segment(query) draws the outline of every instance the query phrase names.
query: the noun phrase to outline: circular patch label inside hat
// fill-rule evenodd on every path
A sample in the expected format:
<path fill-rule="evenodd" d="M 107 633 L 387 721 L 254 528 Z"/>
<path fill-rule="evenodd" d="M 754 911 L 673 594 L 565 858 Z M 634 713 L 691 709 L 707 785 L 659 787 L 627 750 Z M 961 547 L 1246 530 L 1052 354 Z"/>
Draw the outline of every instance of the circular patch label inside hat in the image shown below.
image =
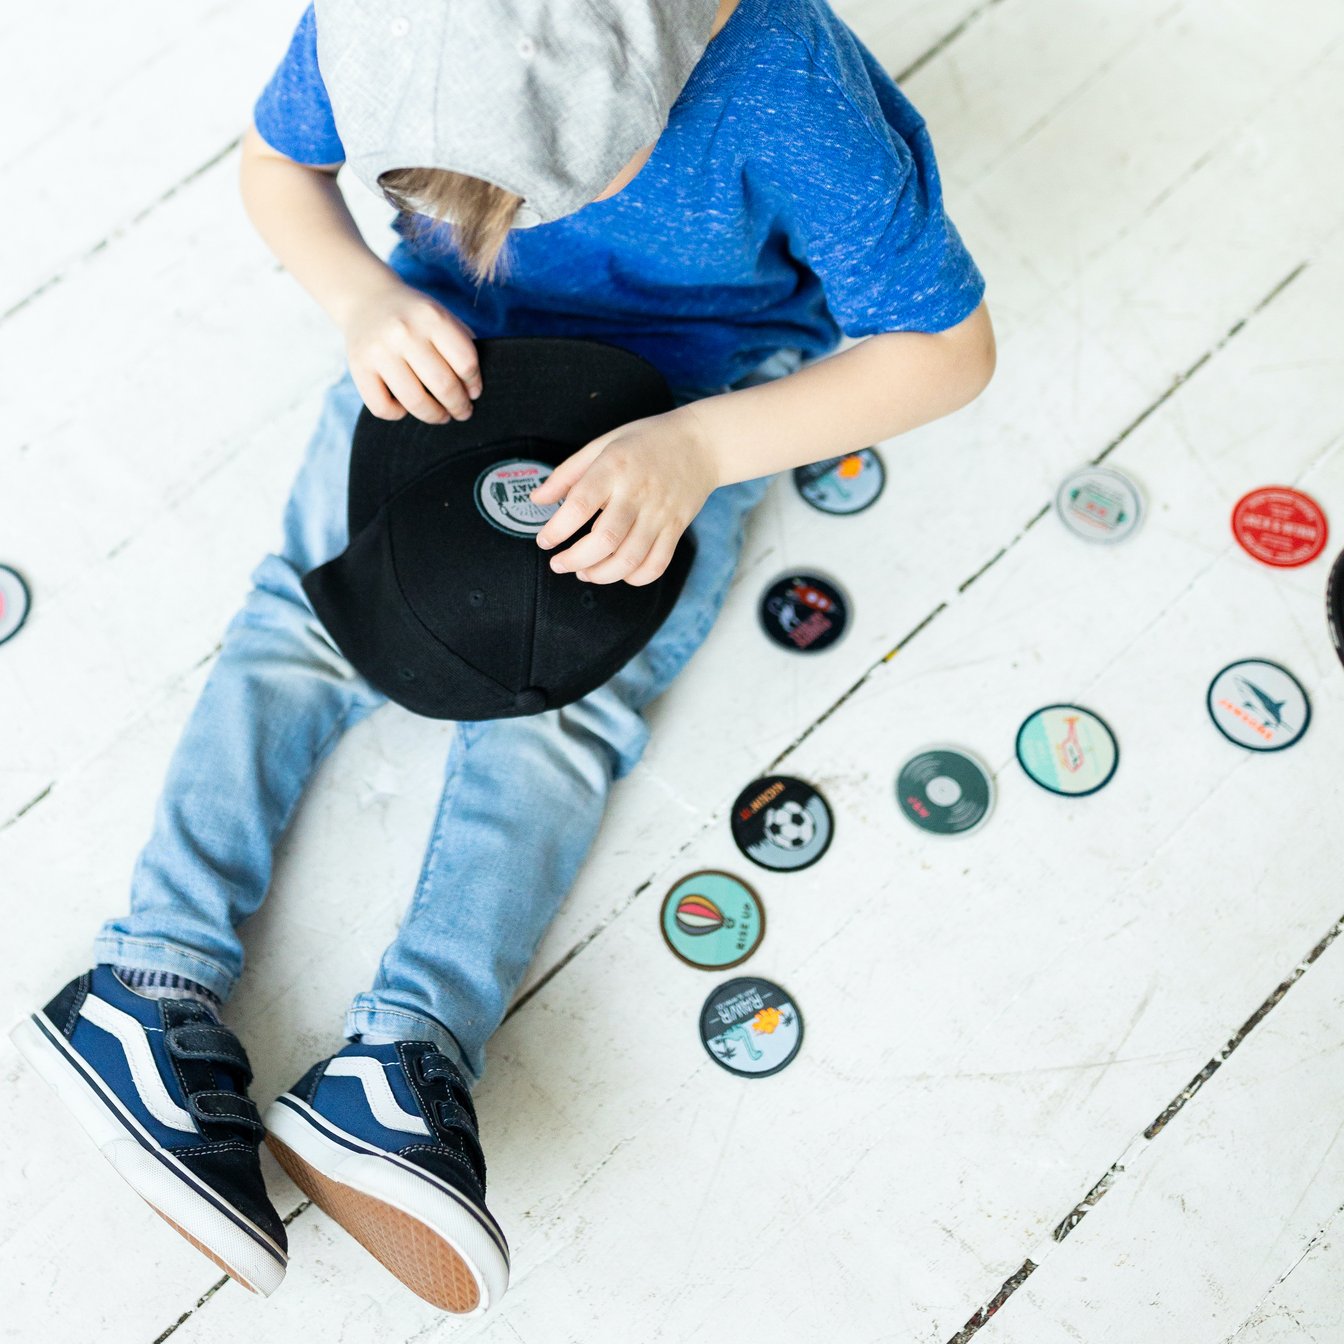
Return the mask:
<path fill-rule="evenodd" d="M 23 625 L 29 612 L 30 598 L 26 584 L 20 575 L 8 566 L 0 565 L 0 645 L 12 637 Z"/>
<path fill-rule="evenodd" d="M 543 505 L 533 504 L 529 498 L 531 491 L 544 482 L 554 471 L 550 465 L 531 459 L 513 459 L 493 464 L 479 474 L 475 487 L 475 499 L 479 510 L 488 521 L 500 530 L 515 536 L 534 537 L 560 506 L 559 502 Z"/>
<path fill-rule="evenodd" d="M 734 841 L 745 856 L 762 867 L 780 871 L 793 871 L 807 867 L 819 860 L 829 845 L 833 832 L 832 814 L 824 798 L 814 787 L 793 777 L 772 776 L 753 781 L 739 794 L 730 811 L 730 824 Z"/>
<path fill-rule="evenodd" d="M 669 892 L 663 903 L 661 918 L 663 937 L 674 954 L 687 964 L 705 969 L 723 969 L 740 964 L 752 954 L 764 936 L 765 918 L 759 898 L 743 881 L 725 872 L 706 870 L 683 877 Z"/>
<path fill-rule="evenodd" d="M 1324 513 L 1314 499 L 1302 492 L 1288 487 L 1266 487 L 1249 492 L 1235 505 L 1232 517 L 1232 531 L 1239 545 L 1255 559 L 1273 567 L 1295 567 L 1309 563 L 1322 553 L 1327 541 L 1328 527 Z"/>
<path fill-rule="evenodd" d="M 763 593 L 759 607 L 759 617 L 768 636 L 783 648 L 798 652 L 818 652 L 834 644 L 844 632 L 848 621 L 848 602 L 836 584 L 815 574 L 793 574 L 773 582 Z"/>
<path fill-rule="evenodd" d="M 701 1012 L 700 1031 L 702 1043 L 715 1061 L 729 1071 L 743 1076 L 762 1077 L 781 1071 L 795 1058 L 801 1045 L 803 1024 L 800 1012 L 783 989 L 772 982 L 754 977 L 741 977 L 720 984 L 708 997 Z"/>
<path fill-rule="evenodd" d="M 1107 724 L 1091 711 L 1072 705 L 1052 705 L 1040 709 L 1028 717 L 1020 727 L 1016 743 L 1017 758 L 1030 778 L 1048 791 L 1067 796 L 1082 796 L 1099 790 L 1111 780 L 1118 763 L 1118 749 L 1115 738 Z"/>
<path fill-rule="evenodd" d="M 857 513 L 869 507 L 880 495 L 885 483 L 884 467 L 875 449 L 866 447 L 857 452 L 797 467 L 793 473 L 794 484 L 803 500 L 821 512 L 836 515 L 847 515 Z"/>
<path fill-rule="evenodd" d="M 951 747 L 930 747 L 909 758 L 899 770 L 896 782 L 897 802 L 903 814 L 922 830 L 941 835 L 964 834 L 977 828 L 987 819 L 993 803 L 993 785 L 989 772 L 967 753 Z"/>
<path fill-rule="evenodd" d="M 1294 676 L 1279 664 L 1250 658 L 1230 664 L 1215 676 L 1208 690 L 1207 707 L 1214 724 L 1225 737 L 1243 748 L 1261 752 L 1282 750 L 1294 744 L 1304 735 L 1310 720 L 1310 704 L 1304 689 Z"/>
<path fill-rule="evenodd" d="M 1086 540 L 1108 543 L 1118 542 L 1130 536 L 1138 525 L 1142 508 L 1141 497 L 1135 484 L 1119 472 L 1109 468 L 1088 466 L 1068 476 L 1059 487 L 1056 498 L 1056 510 L 1061 520 L 1070 531 Z"/>

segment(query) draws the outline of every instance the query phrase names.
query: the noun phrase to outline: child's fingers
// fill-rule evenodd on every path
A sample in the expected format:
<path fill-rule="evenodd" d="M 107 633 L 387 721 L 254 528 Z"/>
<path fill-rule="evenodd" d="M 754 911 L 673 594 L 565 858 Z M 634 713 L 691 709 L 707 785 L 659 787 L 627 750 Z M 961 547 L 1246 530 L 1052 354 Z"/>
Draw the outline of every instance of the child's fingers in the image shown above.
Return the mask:
<path fill-rule="evenodd" d="M 431 320 L 426 334 L 430 342 L 444 360 L 463 387 L 468 398 L 473 399 L 481 395 L 482 383 L 477 353 L 472 334 L 464 325 L 441 311 Z"/>
<path fill-rule="evenodd" d="M 379 371 L 390 392 L 405 410 L 423 422 L 433 424 L 441 423 L 448 418 L 448 413 L 433 399 L 405 360 L 398 360 Z"/>
<path fill-rule="evenodd" d="M 596 562 L 577 565 L 575 569 L 582 581 L 590 583 L 609 583 L 621 580 L 639 569 L 659 535 L 658 526 L 641 526 L 637 520 L 623 540 L 608 556 Z M 577 551 L 583 544 L 583 540 L 572 547 L 570 551 Z"/>
<path fill-rule="evenodd" d="M 547 547 L 559 544 L 569 537 L 609 502 L 607 492 L 598 488 L 587 476 L 566 494 L 564 502 L 538 535 L 538 542 Z"/>
<path fill-rule="evenodd" d="M 434 345 L 427 340 L 414 347 L 408 361 L 412 371 L 425 389 L 453 419 L 468 420 L 474 407 L 465 386 Z"/>
<path fill-rule="evenodd" d="M 666 529 L 659 536 L 641 564 L 626 576 L 626 582 L 635 586 L 642 586 L 654 581 L 664 572 L 671 561 L 680 534 L 674 529 Z"/>
<path fill-rule="evenodd" d="M 591 531 L 563 552 L 551 558 L 551 568 L 556 572 L 573 572 L 590 568 L 614 554 L 634 534 L 638 521 L 635 511 L 608 505 L 595 519 Z"/>
<path fill-rule="evenodd" d="M 374 371 L 352 366 L 351 371 L 352 377 L 364 403 L 375 417 L 387 420 L 398 420 L 404 418 L 407 412 L 393 396 L 380 376 Z"/>
<path fill-rule="evenodd" d="M 602 449 L 602 440 L 596 440 L 563 460 L 545 481 L 531 492 L 529 497 L 533 503 L 544 504 L 554 502 L 566 496 L 573 485 L 584 473 L 589 465 Z M 549 534 L 544 527 L 538 535 L 539 540 L 544 537 L 543 545 L 551 544 Z"/>

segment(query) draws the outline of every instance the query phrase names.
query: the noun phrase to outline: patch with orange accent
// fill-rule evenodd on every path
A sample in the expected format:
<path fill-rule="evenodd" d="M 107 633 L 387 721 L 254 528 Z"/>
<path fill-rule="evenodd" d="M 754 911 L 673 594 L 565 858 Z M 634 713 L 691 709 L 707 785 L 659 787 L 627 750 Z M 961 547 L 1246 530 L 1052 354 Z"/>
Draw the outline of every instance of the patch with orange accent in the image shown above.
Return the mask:
<path fill-rule="evenodd" d="M 741 977 L 723 983 L 708 996 L 702 1009 L 700 1024 L 701 1041 L 715 1062 L 728 1071 L 747 1077 L 763 1077 L 781 1071 L 795 1058 L 801 1045 L 803 1026 L 801 1014 L 791 998 L 778 984 L 756 977 Z"/>
<path fill-rule="evenodd" d="M 797 467 L 793 473 L 794 484 L 803 500 L 819 511 L 834 515 L 851 515 L 868 508 L 877 500 L 885 485 L 885 471 L 881 460 L 875 448 L 863 448 L 856 452 Z"/>

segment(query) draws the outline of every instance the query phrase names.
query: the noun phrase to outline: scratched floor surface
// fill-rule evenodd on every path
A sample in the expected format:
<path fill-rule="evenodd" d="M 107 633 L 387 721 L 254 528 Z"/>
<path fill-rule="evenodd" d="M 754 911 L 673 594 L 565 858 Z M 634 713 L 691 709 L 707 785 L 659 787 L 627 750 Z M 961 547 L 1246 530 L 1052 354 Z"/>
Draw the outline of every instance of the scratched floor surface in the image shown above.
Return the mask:
<path fill-rule="evenodd" d="M 1301 484 L 1344 529 L 1344 172 L 1344 11 L 1328 0 L 845 0 L 838 7 L 899 78 L 931 123 L 953 214 L 988 277 L 1001 354 L 995 384 L 968 411 L 883 448 L 892 480 L 876 507 L 848 520 L 813 513 L 781 479 L 759 509 L 724 615 L 687 673 L 653 710 L 654 742 L 615 795 L 598 844 L 493 1048 L 479 1098 L 494 1208 L 514 1246 L 514 1285 L 495 1314 L 466 1326 L 440 1316 L 400 1287 L 266 1161 L 293 1250 L 285 1285 L 264 1301 L 228 1282 L 128 1192 L 5 1040 L 0 1118 L 11 1148 L 0 1170 L 0 1339 L 147 1344 L 309 1337 L 355 1344 L 450 1338 L 545 1344 L 743 1339 L 1128 1344 L 1344 1344 L 1344 1047 L 1343 830 L 1344 679 L 1323 621 L 1326 557 L 1297 571 L 1257 567 L 1230 540 L 1231 504 L 1256 484 Z M 0 15 L 0 242 L 0 559 L 25 571 L 36 599 L 28 628 L 0 650 L 0 884 L 9 937 L 0 1013 L 6 1028 L 84 966 L 96 923 L 120 908 L 170 754 L 257 558 L 278 541 L 280 508 L 341 349 L 336 334 L 250 233 L 235 190 L 239 123 L 286 42 L 298 5 L 49 2 Z M 248 972 L 228 1011 L 254 1059 L 262 1105 L 337 1041 L 345 1001 L 367 982 L 419 869 L 451 730 L 388 707 L 353 730 L 326 761 L 282 844 L 271 900 L 247 930 Z M 694 868 L 747 868 L 727 835 L 726 808 L 745 782 L 773 768 L 817 782 L 838 817 L 832 850 L 802 874 L 749 873 L 769 909 L 769 933 L 747 968 L 785 984 L 807 1018 L 802 1053 L 776 1078 L 744 1082 L 709 1061 L 695 1027 L 711 978 L 671 958 L 656 929 L 663 893 Z M 1030 709 L 1059 700 L 1091 704 L 1115 726 L 1122 762 L 1106 790 L 1075 802 L 1045 794 L 1015 764 L 1013 733 Z M 1291 752 L 1252 756 L 1219 737 L 1202 708 L 1212 672 L 1252 655 L 1286 663 L 1309 689 L 1314 722 Z M 902 757 L 933 740 L 969 746 L 997 773 L 995 816 L 971 838 L 927 838 L 896 814 L 891 781 Z M 854 598 L 854 628 L 829 652 L 803 659 L 769 646 L 754 624 L 756 595 L 781 569 L 811 565 L 840 577 Z M 1045 507 L 1066 470 L 1102 456 L 1141 482 L 1150 506 L 1140 533 L 1115 549 L 1075 541 Z M 380 206 L 352 198 L 376 246 L 389 238 Z"/>

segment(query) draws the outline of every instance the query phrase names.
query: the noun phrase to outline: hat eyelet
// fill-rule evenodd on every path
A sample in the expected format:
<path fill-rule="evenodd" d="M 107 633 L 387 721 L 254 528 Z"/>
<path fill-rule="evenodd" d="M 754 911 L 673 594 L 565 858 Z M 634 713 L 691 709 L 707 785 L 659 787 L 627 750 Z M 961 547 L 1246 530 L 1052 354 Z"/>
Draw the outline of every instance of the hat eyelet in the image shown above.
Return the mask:
<path fill-rule="evenodd" d="M 586 588 L 581 591 L 580 600 L 581 605 L 588 609 L 594 608 L 596 604 L 596 596 L 590 588 Z"/>
<path fill-rule="evenodd" d="M 398 16 L 392 20 L 389 26 L 392 36 L 398 38 L 406 36 L 410 29 L 410 21 L 404 16 Z"/>
<path fill-rule="evenodd" d="M 399 673 L 400 677 L 405 681 L 411 681 L 415 680 L 415 673 L 412 669 L 406 668 L 400 668 Z"/>
<path fill-rule="evenodd" d="M 470 591 L 468 598 L 470 605 L 474 607 L 480 607 L 484 605 L 486 601 L 486 593 L 482 590 L 477 589 Z"/>
<path fill-rule="evenodd" d="M 526 60 L 530 60 L 536 53 L 536 47 L 534 41 L 529 37 L 525 36 L 518 42 L 518 53 Z"/>

